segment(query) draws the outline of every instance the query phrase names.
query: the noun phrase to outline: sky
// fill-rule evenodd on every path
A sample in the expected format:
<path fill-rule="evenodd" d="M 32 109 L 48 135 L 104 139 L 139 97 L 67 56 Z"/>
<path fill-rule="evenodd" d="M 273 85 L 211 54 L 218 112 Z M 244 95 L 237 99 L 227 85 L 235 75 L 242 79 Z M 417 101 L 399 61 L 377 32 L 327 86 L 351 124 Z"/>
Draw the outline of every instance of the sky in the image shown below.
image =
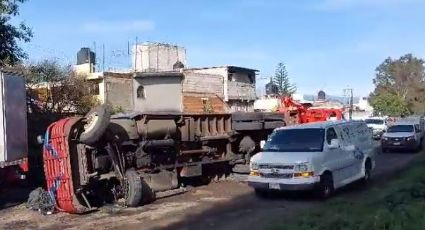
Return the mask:
<path fill-rule="evenodd" d="M 22 46 L 29 56 L 29 62 L 45 59 L 56 59 L 64 63 L 71 64 L 76 62 L 76 54 L 80 47 L 90 47 L 96 51 L 98 63 L 105 62 L 105 68 L 130 68 L 132 59 L 128 56 L 128 43 L 133 44 L 137 41 L 165 42 L 175 44 L 186 48 L 188 67 L 200 67 L 234 65 L 258 69 L 257 87 L 261 89 L 274 73 L 277 63 L 282 62 L 286 64 L 290 79 L 297 87 L 298 93 L 315 94 L 320 90 L 335 95 L 343 95 L 343 88 L 353 88 L 355 96 L 367 96 L 374 88 L 372 80 L 375 68 L 388 57 L 396 58 L 408 52 L 425 59 L 425 0 L 171 0 L 89 0 L 58 1 L 54 0 L 29 0 L 21 6 L 19 15 L 15 22 L 23 21 L 33 29 L 34 36 L 31 42 Z"/>

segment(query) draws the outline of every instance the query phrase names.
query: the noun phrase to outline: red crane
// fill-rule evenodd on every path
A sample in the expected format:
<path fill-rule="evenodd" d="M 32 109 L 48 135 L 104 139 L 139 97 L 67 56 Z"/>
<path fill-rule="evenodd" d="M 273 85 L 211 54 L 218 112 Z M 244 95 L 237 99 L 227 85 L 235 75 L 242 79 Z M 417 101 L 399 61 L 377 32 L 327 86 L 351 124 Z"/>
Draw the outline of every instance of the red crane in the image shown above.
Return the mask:
<path fill-rule="evenodd" d="M 343 120 L 343 110 L 335 108 L 326 108 L 314 107 L 310 104 L 304 104 L 296 102 L 290 97 L 281 97 L 281 106 L 278 110 L 279 112 L 288 113 L 290 117 L 296 117 L 296 123 L 306 123 L 323 121 L 332 120 Z"/>

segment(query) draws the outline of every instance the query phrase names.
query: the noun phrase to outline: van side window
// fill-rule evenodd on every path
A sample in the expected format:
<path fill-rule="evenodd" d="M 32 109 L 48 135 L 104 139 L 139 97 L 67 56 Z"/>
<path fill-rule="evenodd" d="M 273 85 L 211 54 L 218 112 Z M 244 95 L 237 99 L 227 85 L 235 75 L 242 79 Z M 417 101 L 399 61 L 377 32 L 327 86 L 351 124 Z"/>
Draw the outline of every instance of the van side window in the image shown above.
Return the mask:
<path fill-rule="evenodd" d="M 417 123 L 415 126 L 415 130 L 418 131 L 420 131 L 420 127 Z"/>
<path fill-rule="evenodd" d="M 329 145 L 331 144 L 331 140 L 334 139 L 338 139 L 336 132 L 334 128 L 329 128 L 326 133 L 326 140 Z"/>

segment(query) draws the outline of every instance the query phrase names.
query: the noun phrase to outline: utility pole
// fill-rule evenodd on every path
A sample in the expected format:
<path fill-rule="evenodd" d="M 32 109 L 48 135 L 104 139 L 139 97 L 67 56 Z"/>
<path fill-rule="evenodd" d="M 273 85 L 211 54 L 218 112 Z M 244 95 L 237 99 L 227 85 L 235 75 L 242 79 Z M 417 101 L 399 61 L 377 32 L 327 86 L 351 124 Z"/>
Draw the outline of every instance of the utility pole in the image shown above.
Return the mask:
<path fill-rule="evenodd" d="M 346 88 L 348 89 L 344 89 L 344 95 L 348 96 L 349 98 L 349 120 L 352 120 L 353 108 L 353 89 L 351 88 Z"/>

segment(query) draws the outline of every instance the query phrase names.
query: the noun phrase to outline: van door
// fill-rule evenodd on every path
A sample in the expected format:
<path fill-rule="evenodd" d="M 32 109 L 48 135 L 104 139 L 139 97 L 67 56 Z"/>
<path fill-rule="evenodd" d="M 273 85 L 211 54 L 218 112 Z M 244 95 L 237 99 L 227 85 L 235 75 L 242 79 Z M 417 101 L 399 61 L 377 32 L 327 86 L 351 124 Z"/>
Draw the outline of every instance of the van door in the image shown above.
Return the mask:
<path fill-rule="evenodd" d="M 339 135 L 344 139 L 342 149 L 343 147 L 343 152 L 342 160 L 344 163 L 344 168 L 340 170 L 342 171 L 344 176 L 342 180 L 342 184 L 347 184 L 353 181 L 359 175 L 361 168 L 361 156 L 362 152 L 360 150 L 359 146 L 357 146 L 359 134 L 355 132 L 355 124 L 345 124 L 338 127 L 338 131 L 342 134 Z"/>
<path fill-rule="evenodd" d="M 352 129 L 354 137 L 353 141 L 355 148 L 355 152 L 354 150 L 353 156 L 356 162 L 356 167 L 353 173 L 354 177 L 353 180 L 361 178 L 364 175 L 363 168 L 366 156 L 368 156 L 373 157 L 374 151 L 372 136 L 371 130 L 369 130 L 365 123 L 358 123 L 353 125 Z"/>
<path fill-rule="evenodd" d="M 326 146 L 324 165 L 325 167 L 332 171 L 333 178 L 335 187 L 337 188 L 343 185 L 343 181 L 347 178 L 347 167 L 349 166 L 349 162 L 347 162 L 347 158 L 344 156 L 348 154 L 347 153 L 344 147 L 344 143 L 342 139 L 338 134 L 335 127 L 331 127 L 326 130 L 325 146 Z M 338 139 L 340 146 L 334 149 L 329 148 L 332 139 Z"/>

